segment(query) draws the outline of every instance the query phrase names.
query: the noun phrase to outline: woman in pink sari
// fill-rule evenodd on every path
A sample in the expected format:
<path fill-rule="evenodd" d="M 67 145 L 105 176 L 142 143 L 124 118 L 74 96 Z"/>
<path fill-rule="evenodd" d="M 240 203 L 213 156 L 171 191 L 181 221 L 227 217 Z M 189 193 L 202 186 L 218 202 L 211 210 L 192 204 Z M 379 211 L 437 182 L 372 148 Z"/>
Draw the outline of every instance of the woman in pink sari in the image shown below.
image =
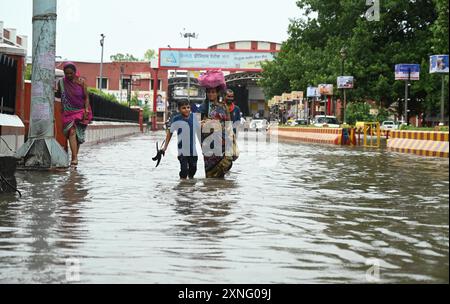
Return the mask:
<path fill-rule="evenodd" d="M 85 142 L 85 133 L 87 126 L 92 120 L 92 115 L 89 100 L 89 96 L 85 82 L 78 76 L 76 66 L 72 63 L 69 62 L 64 65 L 64 71 L 65 77 L 59 81 L 56 96 L 61 98 L 63 106 L 62 115 L 62 119 L 64 135 L 68 138 L 72 155 L 71 160 L 71 166 L 78 166 L 78 156 L 80 145 Z"/>

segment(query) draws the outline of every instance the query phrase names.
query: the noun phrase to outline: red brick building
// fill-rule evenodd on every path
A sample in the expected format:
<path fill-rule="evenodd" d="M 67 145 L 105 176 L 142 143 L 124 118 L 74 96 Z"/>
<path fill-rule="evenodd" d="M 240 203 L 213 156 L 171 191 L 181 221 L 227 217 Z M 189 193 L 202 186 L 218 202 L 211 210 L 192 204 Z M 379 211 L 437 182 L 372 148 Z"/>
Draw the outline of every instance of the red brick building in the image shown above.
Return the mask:
<path fill-rule="evenodd" d="M 81 77 L 85 78 L 87 83 L 88 87 L 101 89 L 106 93 L 112 94 L 116 96 L 119 101 L 126 102 L 128 97 L 128 89 L 127 80 L 132 79 L 132 87 L 131 85 L 132 96 L 137 95 L 142 105 L 148 103 L 152 108 L 153 102 L 153 80 L 156 79 L 156 71 L 150 67 L 150 63 L 146 62 L 121 62 L 103 63 L 103 82 L 101 86 L 100 81 L 100 63 L 78 62 L 73 62 L 76 66 Z M 167 97 L 168 85 L 168 71 L 159 70 L 157 74 L 159 88 L 157 93 L 163 97 L 161 98 L 165 101 Z M 65 62 L 57 62 L 56 69 L 62 69 Z M 157 111 L 164 111 L 162 108 Z"/>

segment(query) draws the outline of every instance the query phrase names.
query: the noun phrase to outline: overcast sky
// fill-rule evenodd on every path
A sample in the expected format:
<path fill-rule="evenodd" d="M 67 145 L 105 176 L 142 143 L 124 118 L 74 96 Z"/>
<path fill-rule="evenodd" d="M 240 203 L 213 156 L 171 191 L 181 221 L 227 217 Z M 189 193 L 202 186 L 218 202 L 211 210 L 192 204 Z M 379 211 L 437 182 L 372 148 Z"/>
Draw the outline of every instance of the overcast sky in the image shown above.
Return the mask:
<path fill-rule="evenodd" d="M 129 53 L 141 59 L 147 49 L 157 49 L 161 47 L 187 47 L 188 41 L 180 37 L 180 32 L 186 31 L 198 33 L 199 37 L 191 42 L 192 47 L 203 48 L 222 42 L 241 40 L 259 40 L 281 42 L 287 39 L 288 19 L 301 17 L 301 12 L 295 4 L 296 0 L 140 0 L 58 0 L 57 47 L 57 55 L 69 60 L 84 61 L 100 61 L 101 51 L 99 41 L 101 32 L 106 35 L 105 46 L 105 61 L 109 60 L 110 55 L 118 53 Z M 0 18 L 6 28 L 16 28 L 18 34 L 29 35 L 29 55 L 31 55 L 32 33 L 32 0 L 0 0 Z"/>

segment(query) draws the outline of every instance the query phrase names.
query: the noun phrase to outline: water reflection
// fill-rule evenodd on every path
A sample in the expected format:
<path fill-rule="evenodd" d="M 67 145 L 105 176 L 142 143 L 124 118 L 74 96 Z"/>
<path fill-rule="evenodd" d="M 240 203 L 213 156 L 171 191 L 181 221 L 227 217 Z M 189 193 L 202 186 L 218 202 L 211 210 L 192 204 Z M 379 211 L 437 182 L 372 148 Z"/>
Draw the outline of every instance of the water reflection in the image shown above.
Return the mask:
<path fill-rule="evenodd" d="M 226 220 L 230 214 L 232 207 L 237 201 L 229 198 L 229 194 L 238 192 L 238 185 L 235 180 L 205 179 L 203 180 L 182 181 L 173 189 L 176 191 L 174 208 L 177 214 L 181 215 L 181 220 L 184 222 L 179 227 L 183 233 L 201 239 L 206 239 L 212 241 L 220 241 L 221 237 L 226 233 L 232 223 Z"/>
<path fill-rule="evenodd" d="M 23 198 L 3 201 L 0 205 L 0 227 L 7 227 L 1 230 L 0 256 L 2 264 L 10 265 L 8 268 L 3 268 L 0 279 L 5 280 L 12 275 L 15 279 L 31 280 L 44 283 L 59 282 L 64 280 L 65 259 L 71 257 L 73 252 L 78 248 L 86 234 L 83 230 L 83 222 L 81 209 L 88 196 L 88 191 L 84 185 L 84 176 L 77 171 L 53 173 L 34 171 L 32 172 L 17 172 L 17 177 L 23 192 Z M 9 255 L 5 253 L 12 250 L 22 252 L 19 256 Z M 26 258 L 21 257 L 26 251 Z M 67 255 L 63 253 L 67 250 Z"/>
<path fill-rule="evenodd" d="M 56 230 L 59 235 L 59 238 L 56 243 L 56 246 L 68 249 L 76 249 L 81 244 L 83 239 L 87 237 L 88 233 L 85 230 L 82 207 L 86 209 L 89 192 L 85 183 L 84 175 L 77 170 L 71 170 L 64 183 L 61 190 L 61 200 L 56 214 L 58 218 L 58 225 Z"/>

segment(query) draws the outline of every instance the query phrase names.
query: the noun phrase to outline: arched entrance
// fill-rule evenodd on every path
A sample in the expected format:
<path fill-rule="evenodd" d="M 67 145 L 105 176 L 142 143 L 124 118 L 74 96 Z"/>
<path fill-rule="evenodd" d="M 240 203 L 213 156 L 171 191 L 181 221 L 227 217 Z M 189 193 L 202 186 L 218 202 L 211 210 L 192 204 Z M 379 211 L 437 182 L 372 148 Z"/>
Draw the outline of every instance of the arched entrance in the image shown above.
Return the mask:
<path fill-rule="evenodd" d="M 258 80 L 262 78 L 259 72 L 242 72 L 240 73 L 233 73 L 226 76 L 225 78 L 228 88 L 233 90 L 235 93 L 235 97 L 236 103 L 240 108 L 244 116 L 254 116 L 257 112 L 262 117 L 267 117 L 269 114 L 266 104 L 264 94 L 262 90 L 257 84 Z"/>

